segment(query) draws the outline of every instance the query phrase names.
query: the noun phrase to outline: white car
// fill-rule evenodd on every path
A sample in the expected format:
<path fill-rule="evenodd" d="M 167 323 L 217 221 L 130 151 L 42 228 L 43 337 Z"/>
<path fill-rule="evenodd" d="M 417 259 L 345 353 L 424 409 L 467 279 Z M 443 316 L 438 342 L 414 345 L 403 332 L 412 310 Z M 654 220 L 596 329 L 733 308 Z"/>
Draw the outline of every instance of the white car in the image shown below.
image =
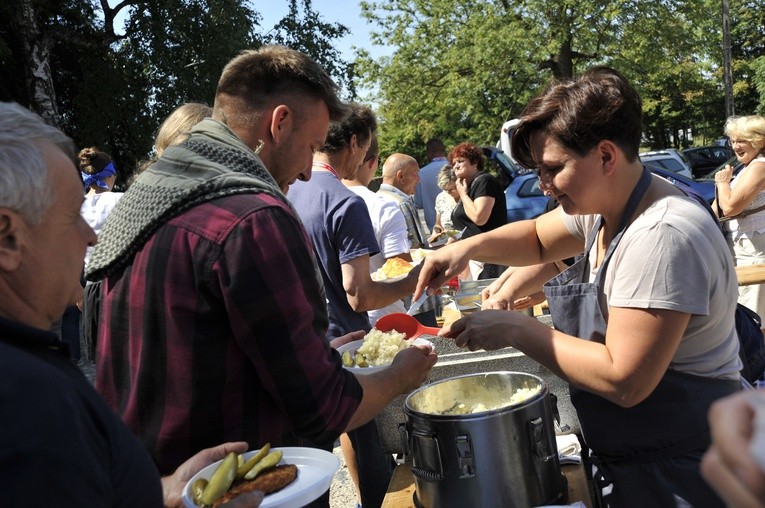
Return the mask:
<path fill-rule="evenodd" d="M 675 149 L 665 149 L 663 150 L 651 151 L 640 153 L 639 157 L 642 162 L 647 165 L 666 169 L 674 172 L 691 179 L 694 177 L 688 160 L 682 153 Z"/>

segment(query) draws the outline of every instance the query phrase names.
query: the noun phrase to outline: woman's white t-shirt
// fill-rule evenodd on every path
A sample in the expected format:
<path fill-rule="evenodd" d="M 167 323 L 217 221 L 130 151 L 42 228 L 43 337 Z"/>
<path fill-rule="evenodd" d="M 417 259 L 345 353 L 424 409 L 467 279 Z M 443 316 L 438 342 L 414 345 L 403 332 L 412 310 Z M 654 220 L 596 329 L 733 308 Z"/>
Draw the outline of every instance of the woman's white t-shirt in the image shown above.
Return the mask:
<path fill-rule="evenodd" d="M 107 217 L 124 193 L 119 192 L 101 192 L 103 193 L 87 194 L 81 207 L 80 214 L 96 233 L 98 235 L 106 221 Z M 86 267 L 94 247 L 88 247 L 86 251 L 85 260 Z"/>
<path fill-rule="evenodd" d="M 675 370 L 708 377 L 738 379 L 742 366 L 738 354 L 738 338 L 735 330 L 734 309 L 737 297 L 737 281 L 732 257 L 722 234 L 708 212 L 691 198 L 683 196 L 667 196 L 652 204 L 632 222 L 624 234 L 606 268 L 603 292 L 607 302 L 601 305 L 607 320 L 608 306 L 625 308 L 666 309 L 691 314 L 690 321 L 670 365 Z M 598 215 L 570 216 L 563 213 L 565 225 L 573 235 L 584 240 L 596 223 Z M 590 268 L 594 265 L 597 248 L 590 251 Z M 590 282 L 594 280 L 596 269 L 591 271 Z"/>

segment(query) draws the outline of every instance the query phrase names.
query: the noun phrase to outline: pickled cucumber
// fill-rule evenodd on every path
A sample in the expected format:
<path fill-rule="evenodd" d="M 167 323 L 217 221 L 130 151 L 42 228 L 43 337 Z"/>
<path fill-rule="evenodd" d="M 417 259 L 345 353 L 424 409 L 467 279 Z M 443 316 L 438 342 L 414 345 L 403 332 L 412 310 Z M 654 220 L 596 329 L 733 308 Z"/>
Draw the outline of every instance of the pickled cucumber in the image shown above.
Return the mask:
<path fill-rule="evenodd" d="M 236 453 L 232 452 L 225 457 L 220 465 L 214 472 L 200 497 L 201 504 L 206 505 L 213 505 L 229 488 L 233 482 L 236 474 L 238 461 Z"/>
<path fill-rule="evenodd" d="M 351 354 L 350 351 L 344 351 L 342 355 L 342 364 L 346 367 L 352 367 L 356 364 L 355 363 Z"/>
<path fill-rule="evenodd" d="M 369 365 L 367 362 L 365 356 L 357 352 L 355 355 L 355 365 L 358 367 L 368 367 Z"/>
<path fill-rule="evenodd" d="M 259 452 L 252 457 L 243 464 L 238 467 L 235 479 L 240 480 L 259 462 L 270 453 L 270 444 L 266 443 L 259 451 Z"/>
<path fill-rule="evenodd" d="M 191 488 L 192 498 L 195 504 L 201 505 L 201 496 L 204 490 L 209 483 L 207 479 L 203 478 L 198 478 L 200 479 L 195 480 Z"/>
<path fill-rule="evenodd" d="M 283 452 L 280 450 L 275 450 L 270 453 L 253 467 L 244 477 L 245 480 L 252 480 L 262 471 L 276 466 L 282 458 Z"/>

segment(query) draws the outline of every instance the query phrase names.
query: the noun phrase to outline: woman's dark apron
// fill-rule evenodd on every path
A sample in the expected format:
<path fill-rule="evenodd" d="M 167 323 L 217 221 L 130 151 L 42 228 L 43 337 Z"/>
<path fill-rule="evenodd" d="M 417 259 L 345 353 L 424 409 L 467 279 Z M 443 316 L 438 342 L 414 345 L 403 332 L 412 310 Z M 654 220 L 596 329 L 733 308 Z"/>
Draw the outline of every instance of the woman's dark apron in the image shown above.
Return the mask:
<path fill-rule="evenodd" d="M 570 396 L 577 413 L 585 442 L 593 452 L 592 460 L 597 470 L 594 478 L 596 489 L 603 494 L 603 501 L 610 506 L 662 507 L 677 505 L 678 497 L 695 507 L 724 505 L 700 476 L 699 461 L 710 443 L 706 413 L 712 401 L 741 389 L 738 381 L 706 378 L 677 372 L 669 369 L 656 388 L 644 401 L 631 408 L 624 408 L 586 391 L 570 386 Z M 614 238 L 608 247 L 594 283 L 588 283 L 589 253 L 603 224 L 601 217 L 588 236 L 584 254 L 568 269 L 547 283 L 544 288 L 554 326 L 559 331 L 580 338 L 601 343 L 605 343 L 606 323 L 599 304 L 606 268 L 633 214 L 652 181 L 650 173 L 645 169 L 640 180 L 630 196 Z"/>

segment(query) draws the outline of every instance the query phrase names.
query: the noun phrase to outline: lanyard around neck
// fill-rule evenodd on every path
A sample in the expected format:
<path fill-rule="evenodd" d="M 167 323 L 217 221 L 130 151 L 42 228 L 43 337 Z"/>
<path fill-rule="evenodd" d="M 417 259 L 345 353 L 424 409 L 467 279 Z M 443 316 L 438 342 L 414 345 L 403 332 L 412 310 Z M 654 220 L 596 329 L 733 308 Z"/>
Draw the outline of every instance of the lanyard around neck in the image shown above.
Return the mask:
<path fill-rule="evenodd" d="M 330 165 L 323 162 L 317 161 L 313 161 L 312 164 L 313 167 L 322 168 L 320 169 L 326 170 L 332 173 L 338 180 L 340 179 L 339 175 L 335 169 Z"/>

